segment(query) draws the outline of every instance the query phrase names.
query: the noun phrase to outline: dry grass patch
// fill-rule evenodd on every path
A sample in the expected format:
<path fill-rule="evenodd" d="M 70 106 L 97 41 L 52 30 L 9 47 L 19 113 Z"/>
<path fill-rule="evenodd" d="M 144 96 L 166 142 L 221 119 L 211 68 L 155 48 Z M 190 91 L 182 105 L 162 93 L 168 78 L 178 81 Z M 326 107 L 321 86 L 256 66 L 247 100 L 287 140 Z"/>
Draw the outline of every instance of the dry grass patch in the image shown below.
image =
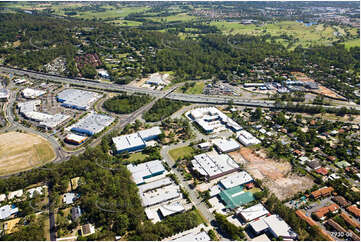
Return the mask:
<path fill-rule="evenodd" d="M 56 156 L 54 151 L 52 147 L 49 142 L 45 139 L 39 136 L 32 134 L 21 133 L 15 132 L 10 132 L 8 133 L 0 134 L 0 175 L 8 175 L 16 173 L 30 169 L 34 167 L 40 166 L 48 162 L 53 160 Z"/>

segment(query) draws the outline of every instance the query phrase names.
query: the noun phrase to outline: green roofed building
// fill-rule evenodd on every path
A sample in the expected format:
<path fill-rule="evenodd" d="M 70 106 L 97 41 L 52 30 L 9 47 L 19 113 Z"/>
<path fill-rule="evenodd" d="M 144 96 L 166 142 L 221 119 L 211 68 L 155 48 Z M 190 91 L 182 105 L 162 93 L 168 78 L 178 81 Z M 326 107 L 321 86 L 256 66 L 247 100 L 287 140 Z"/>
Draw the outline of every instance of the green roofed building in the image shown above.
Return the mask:
<path fill-rule="evenodd" d="M 225 190 L 221 191 L 219 195 L 222 200 L 226 205 L 226 208 L 230 208 L 232 209 L 236 208 L 253 201 L 255 200 L 253 194 L 250 192 L 244 192 L 243 190 L 243 186 L 239 185 L 241 186 L 236 186 L 232 188 Z"/>

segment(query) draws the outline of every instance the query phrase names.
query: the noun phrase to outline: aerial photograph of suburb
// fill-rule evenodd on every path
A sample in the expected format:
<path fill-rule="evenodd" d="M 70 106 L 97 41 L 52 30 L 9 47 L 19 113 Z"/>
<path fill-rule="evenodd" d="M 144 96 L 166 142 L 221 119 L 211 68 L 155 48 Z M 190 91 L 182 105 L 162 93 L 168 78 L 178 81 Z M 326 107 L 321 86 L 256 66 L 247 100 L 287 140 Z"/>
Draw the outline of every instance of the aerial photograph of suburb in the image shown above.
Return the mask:
<path fill-rule="evenodd" d="M 70 1 L 0 1 L 0 241 L 318 241 L 360 241 L 360 1 L 249 0 L 245 1 L 166 0 Z"/>

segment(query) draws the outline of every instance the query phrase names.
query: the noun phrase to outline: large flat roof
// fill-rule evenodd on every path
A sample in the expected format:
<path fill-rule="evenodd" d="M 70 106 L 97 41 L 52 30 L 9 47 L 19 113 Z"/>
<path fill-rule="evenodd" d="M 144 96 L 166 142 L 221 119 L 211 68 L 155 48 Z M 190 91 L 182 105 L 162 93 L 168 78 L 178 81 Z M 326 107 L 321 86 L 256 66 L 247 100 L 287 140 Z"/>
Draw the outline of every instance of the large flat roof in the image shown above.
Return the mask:
<path fill-rule="evenodd" d="M 209 238 L 208 234 L 204 231 L 198 233 L 192 232 L 174 240 L 175 241 L 211 241 L 210 236 Z"/>
<path fill-rule="evenodd" d="M 192 164 L 194 168 L 195 169 L 202 175 L 211 177 L 216 176 L 229 171 L 239 168 L 238 164 L 229 156 L 225 154 L 218 154 L 215 152 L 207 152 L 209 153 L 205 153 L 198 155 L 194 156 L 194 159 L 192 160 Z"/>
<path fill-rule="evenodd" d="M 114 117 L 102 114 L 98 114 L 94 112 L 90 112 L 90 113 L 76 123 L 71 127 L 71 129 L 79 132 L 85 132 L 92 135 L 101 132 L 104 128 L 108 126 L 115 120 Z"/>
<path fill-rule="evenodd" d="M 115 145 L 117 151 L 121 151 L 134 148 L 136 147 L 145 145 L 145 144 L 144 140 L 140 137 L 138 133 L 132 133 L 134 134 L 130 134 L 114 137 L 112 139 Z"/>
<path fill-rule="evenodd" d="M 87 109 L 89 108 L 91 104 L 101 97 L 101 95 L 95 92 L 93 92 L 77 89 L 69 88 L 71 89 L 66 89 L 58 93 L 57 96 L 58 100 L 60 100 L 67 106 L 75 107 L 79 107 L 83 109 Z"/>
<path fill-rule="evenodd" d="M 266 215 L 269 214 L 268 210 L 261 204 L 260 203 L 246 209 L 240 209 L 238 210 L 239 212 L 246 221 L 251 221 L 255 219 Z"/>
<path fill-rule="evenodd" d="M 22 93 L 25 98 L 29 98 L 33 99 L 38 97 L 46 93 L 45 91 L 36 89 L 28 88 L 26 88 L 22 90 Z"/>
<path fill-rule="evenodd" d="M 138 184 L 143 183 L 145 178 L 148 176 L 157 175 L 155 174 L 163 173 L 165 170 L 164 165 L 163 167 L 162 161 L 158 160 L 155 160 L 147 162 L 136 165 L 132 164 L 127 165 L 128 170 L 132 173 L 133 178 L 137 185 Z"/>
<path fill-rule="evenodd" d="M 287 223 L 281 218 L 277 215 L 271 215 L 263 219 L 272 231 L 273 233 L 276 237 L 291 238 L 295 238 L 298 236 L 297 235 Z"/>
<path fill-rule="evenodd" d="M 213 138 L 212 143 L 215 144 L 220 151 L 225 153 L 236 150 L 240 148 L 240 144 L 235 140 L 231 138 L 232 139 L 214 139 Z"/>
<path fill-rule="evenodd" d="M 233 174 L 224 179 L 221 180 L 220 183 L 225 189 L 229 189 L 233 187 L 245 184 L 250 182 L 254 180 L 253 179 L 247 172 L 243 171 L 241 171 Z"/>
<path fill-rule="evenodd" d="M 254 201 L 254 197 L 252 193 L 243 191 L 243 187 L 241 186 L 237 186 L 226 190 L 224 190 L 219 194 L 222 200 L 226 203 L 226 207 L 231 208 L 233 209 L 248 203 Z"/>

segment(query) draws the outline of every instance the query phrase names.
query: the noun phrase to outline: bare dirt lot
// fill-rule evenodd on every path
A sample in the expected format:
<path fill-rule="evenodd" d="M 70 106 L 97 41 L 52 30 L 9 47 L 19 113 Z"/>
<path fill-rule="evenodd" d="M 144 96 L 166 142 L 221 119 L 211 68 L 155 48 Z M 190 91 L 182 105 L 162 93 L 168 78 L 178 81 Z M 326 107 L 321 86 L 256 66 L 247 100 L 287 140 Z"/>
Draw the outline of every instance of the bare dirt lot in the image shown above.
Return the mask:
<path fill-rule="evenodd" d="M 21 133 L 15 132 L 10 132 L 8 133 L 0 134 L 0 176 L 7 175 L 30 169 L 33 167 L 36 167 L 53 160 L 55 157 L 55 153 L 49 142 L 45 139 L 39 136 L 32 134 Z"/>
<path fill-rule="evenodd" d="M 318 94 L 323 95 L 327 97 L 335 98 L 339 98 L 343 99 L 345 98 L 341 96 L 335 92 L 319 84 L 319 88 L 318 90 L 314 90 L 313 92 Z M 291 72 L 293 76 L 299 80 L 309 82 L 315 82 L 314 80 L 308 77 L 303 73 L 299 72 Z"/>
<path fill-rule="evenodd" d="M 266 158 L 266 154 L 262 151 L 256 151 L 250 148 L 244 147 L 238 151 L 232 152 L 228 154 L 237 162 L 242 163 L 243 159 L 247 161 L 247 163 L 244 167 L 254 178 L 262 180 L 263 184 L 267 187 L 281 200 L 285 199 L 292 196 L 300 191 L 303 191 L 312 187 L 313 183 L 312 179 L 306 177 L 302 177 L 291 173 L 292 168 L 290 163 L 278 161 Z"/>

